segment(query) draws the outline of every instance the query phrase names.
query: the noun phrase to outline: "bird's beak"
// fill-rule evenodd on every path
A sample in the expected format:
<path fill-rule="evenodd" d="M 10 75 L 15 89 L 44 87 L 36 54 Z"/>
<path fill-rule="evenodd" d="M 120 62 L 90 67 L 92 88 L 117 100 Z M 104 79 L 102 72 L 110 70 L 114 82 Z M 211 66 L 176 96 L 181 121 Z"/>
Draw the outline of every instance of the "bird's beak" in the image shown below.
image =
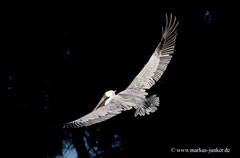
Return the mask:
<path fill-rule="evenodd" d="M 104 102 L 108 97 L 104 95 L 101 99 L 97 105 L 93 110 L 94 111 L 99 107 L 103 106 L 101 105 L 104 104 Z"/>

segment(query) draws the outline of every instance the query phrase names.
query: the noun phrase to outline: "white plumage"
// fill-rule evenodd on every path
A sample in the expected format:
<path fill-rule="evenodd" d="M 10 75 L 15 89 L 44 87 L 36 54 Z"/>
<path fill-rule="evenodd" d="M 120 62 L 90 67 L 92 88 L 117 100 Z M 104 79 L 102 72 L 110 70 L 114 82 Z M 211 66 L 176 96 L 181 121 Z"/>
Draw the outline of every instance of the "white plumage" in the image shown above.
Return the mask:
<path fill-rule="evenodd" d="M 64 128 L 76 128 L 84 126 L 87 126 L 101 122 L 119 114 L 123 111 L 129 110 L 133 108 L 136 109 L 135 116 L 139 115 L 144 116 L 145 114 L 149 114 L 156 111 L 160 103 L 159 97 L 155 95 L 149 96 L 151 97 L 146 97 L 148 93 L 147 94 L 146 90 L 151 88 L 162 76 L 172 58 L 171 54 L 174 53 L 177 31 L 178 22 L 176 22 L 176 17 L 173 18 L 171 13 L 169 19 L 166 14 L 166 24 L 164 28 L 162 26 L 162 36 L 161 40 L 159 44 L 150 58 L 148 62 L 127 88 L 123 91 L 115 95 L 115 91 L 107 91 L 103 97 L 95 108 L 92 112 L 74 121 L 64 124 Z"/>

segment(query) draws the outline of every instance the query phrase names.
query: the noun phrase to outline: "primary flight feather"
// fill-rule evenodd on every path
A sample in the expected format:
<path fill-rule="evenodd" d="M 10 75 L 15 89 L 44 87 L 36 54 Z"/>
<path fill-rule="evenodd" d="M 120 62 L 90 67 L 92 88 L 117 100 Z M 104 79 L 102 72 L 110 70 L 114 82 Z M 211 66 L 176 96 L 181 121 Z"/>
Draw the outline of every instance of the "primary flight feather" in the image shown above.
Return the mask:
<path fill-rule="evenodd" d="M 103 97 L 95 108 L 92 112 L 76 120 L 64 124 L 64 128 L 75 128 L 92 125 L 106 120 L 121 113 L 123 111 L 129 110 L 133 108 L 136 109 L 134 116 L 138 116 L 136 115 L 144 116 L 145 114 L 149 114 L 156 111 L 158 106 L 160 102 L 159 98 L 155 94 L 149 97 L 145 97 L 149 94 L 145 90 L 149 89 L 159 80 L 166 69 L 172 57 L 173 56 L 170 55 L 174 53 L 177 31 L 178 22 L 176 21 L 176 17 L 173 18 L 171 13 L 169 18 L 166 14 L 166 23 L 165 27 L 162 27 L 162 37 L 160 42 L 148 62 L 127 88 L 123 91 L 117 94 L 111 90 L 106 92 Z"/>

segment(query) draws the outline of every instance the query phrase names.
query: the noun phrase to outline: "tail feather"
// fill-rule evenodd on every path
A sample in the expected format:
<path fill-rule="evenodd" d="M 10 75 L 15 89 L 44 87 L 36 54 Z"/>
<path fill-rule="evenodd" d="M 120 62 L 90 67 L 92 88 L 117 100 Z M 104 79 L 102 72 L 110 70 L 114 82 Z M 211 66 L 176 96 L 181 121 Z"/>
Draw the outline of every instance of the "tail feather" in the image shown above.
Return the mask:
<path fill-rule="evenodd" d="M 160 100 L 158 96 L 154 95 L 153 95 L 149 97 L 148 96 L 147 101 L 149 101 L 152 105 L 159 106 L 160 102 Z"/>
<path fill-rule="evenodd" d="M 151 113 L 155 112 L 157 110 L 157 106 L 161 105 L 160 104 L 160 100 L 159 97 L 155 96 L 157 95 L 153 95 L 149 97 L 146 100 L 146 105 L 142 106 L 137 108 L 134 115 L 135 117 L 139 115 L 141 116 L 145 116 L 145 114 L 149 115 Z"/>

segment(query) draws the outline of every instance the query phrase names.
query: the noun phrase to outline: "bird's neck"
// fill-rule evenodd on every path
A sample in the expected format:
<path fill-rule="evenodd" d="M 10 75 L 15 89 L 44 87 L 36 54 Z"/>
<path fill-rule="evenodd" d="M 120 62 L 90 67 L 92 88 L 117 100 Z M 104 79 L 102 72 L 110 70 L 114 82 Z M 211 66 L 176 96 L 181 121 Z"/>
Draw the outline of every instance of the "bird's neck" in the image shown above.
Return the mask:
<path fill-rule="evenodd" d="M 114 93 L 113 95 L 112 95 L 106 100 L 105 105 L 109 103 L 115 95 Z"/>

